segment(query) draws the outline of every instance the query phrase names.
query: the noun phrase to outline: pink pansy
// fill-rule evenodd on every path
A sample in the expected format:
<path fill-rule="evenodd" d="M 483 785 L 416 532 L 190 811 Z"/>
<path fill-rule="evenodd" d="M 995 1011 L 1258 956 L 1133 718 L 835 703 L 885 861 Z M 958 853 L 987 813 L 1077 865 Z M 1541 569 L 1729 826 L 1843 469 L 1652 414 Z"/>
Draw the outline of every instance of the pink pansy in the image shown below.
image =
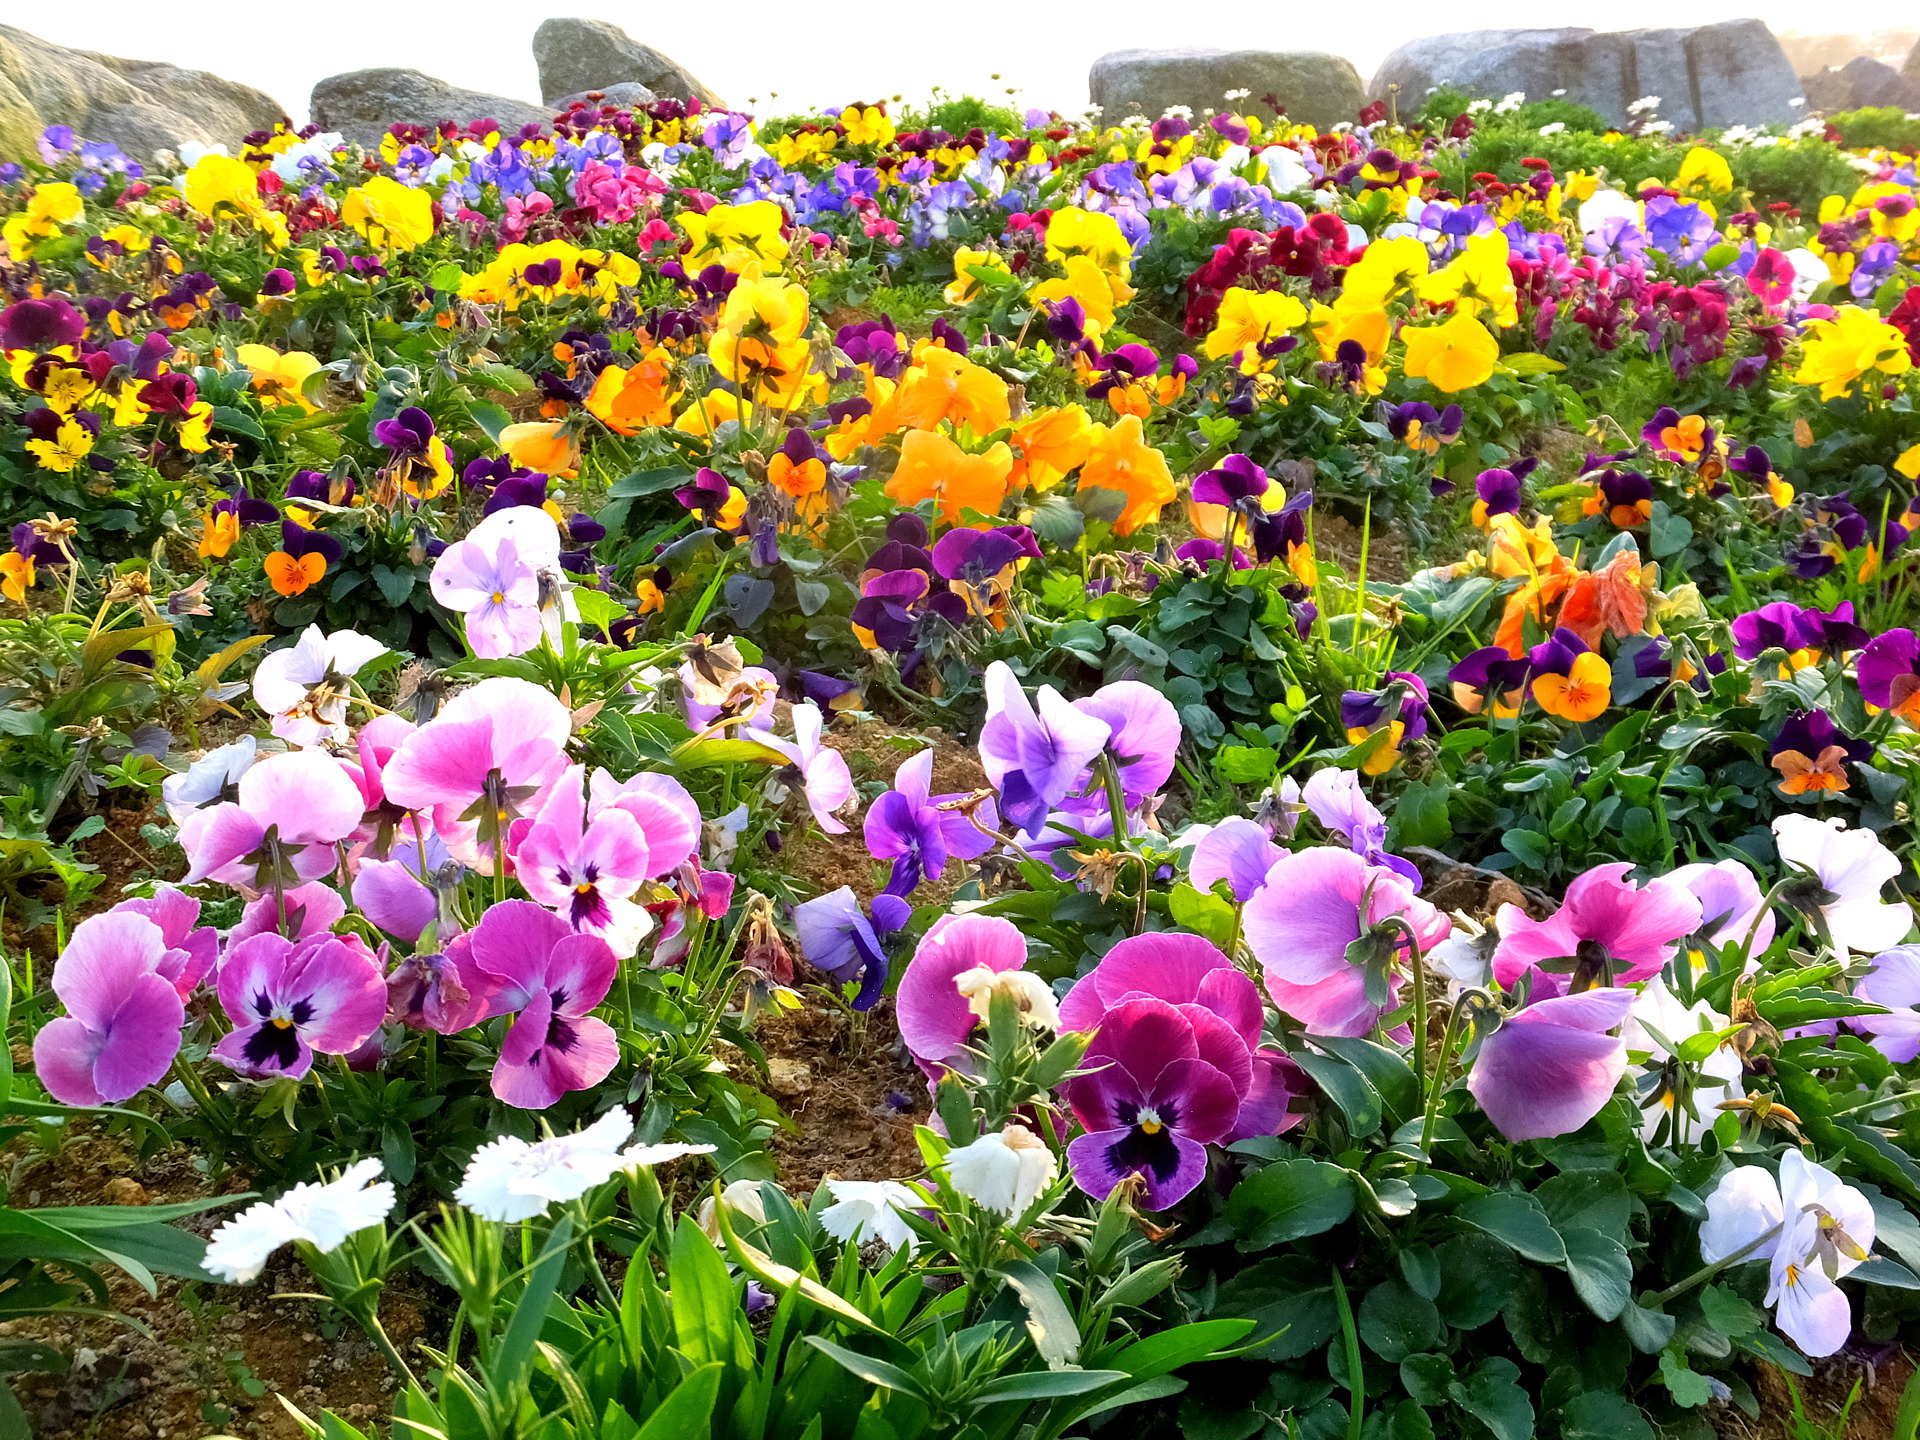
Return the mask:
<path fill-rule="evenodd" d="M 169 950 L 160 926 L 141 914 L 119 910 L 90 918 L 75 928 L 55 967 L 51 988 L 69 1013 L 42 1026 L 33 1047 L 35 1070 L 46 1090 L 64 1104 L 87 1106 L 120 1103 L 164 1077 L 179 1048 L 185 1007 L 173 984 L 157 970 Z"/>
<path fill-rule="evenodd" d="M 963 1051 L 978 1019 L 954 982 L 960 974 L 983 966 L 998 973 L 1023 969 L 1027 955 L 1026 939 L 1011 921 L 997 917 L 948 914 L 937 920 L 920 943 L 899 984 L 895 1003 L 902 1040 L 920 1069 L 935 1081 L 949 1068 L 968 1073 L 971 1063 Z"/>
<path fill-rule="evenodd" d="M 1870 1037 L 1871 1043 L 1891 1061 L 1904 1064 L 1920 1056 L 1920 988 L 1920 945 L 1902 945 L 1885 951 L 1874 957 L 1869 969 L 1854 986 L 1855 997 L 1887 1007 L 1889 1014 L 1856 1016 L 1848 1020 L 1848 1025 Z"/>
<path fill-rule="evenodd" d="M 154 968 L 171 983 L 184 1002 L 218 963 L 221 941 L 219 932 L 213 926 L 198 926 L 201 902 L 174 886 L 160 886 L 152 897 L 137 897 L 120 901 L 110 913 L 130 913 L 146 917 L 160 928 L 167 950 Z"/>
<path fill-rule="evenodd" d="M 1280 1050 L 1261 1046 L 1264 1011 L 1256 984 L 1211 943 L 1198 936 L 1169 931 L 1148 933 L 1120 940 L 1060 1004 L 1061 1028 L 1066 1031 L 1094 1031 L 1113 1008 L 1137 998 L 1153 998 L 1173 1004 L 1194 1024 L 1199 1056 L 1233 1078 L 1242 1093 L 1241 1108 L 1227 1140 L 1285 1131 L 1305 1117 L 1288 1113 L 1292 1096 L 1306 1089 L 1298 1068 Z"/>
<path fill-rule="evenodd" d="M 1093 695 L 1072 701 L 1073 707 L 1107 725 L 1110 732 L 1103 749 L 1114 758 L 1126 804 L 1135 809 L 1160 791 L 1172 773 L 1183 732 L 1176 708 L 1162 693 L 1141 681 L 1121 680 L 1100 687 Z M 1088 769 L 1071 788 L 1061 807 L 1071 812 L 1088 813 L 1106 807 L 1109 802 L 1094 770 Z"/>
<path fill-rule="evenodd" d="M 605 997 L 619 966 L 615 955 L 598 936 L 574 932 L 565 921 L 529 901 L 508 901 L 492 906 L 472 932 L 458 938 L 448 955 L 458 954 L 459 973 L 470 992 L 485 990 L 483 1018 L 512 1013 L 516 1015 L 493 1073 L 492 1092 L 505 1103 L 524 1109 L 544 1109 L 568 1092 L 590 1087 L 605 1079 L 619 1059 L 618 1041 L 610 1026 L 589 1014 Z"/>
<path fill-rule="evenodd" d="M 1265 828 L 1250 820 L 1234 816 L 1213 826 L 1195 845 L 1189 868 L 1189 883 L 1203 891 L 1210 891 L 1217 882 L 1226 879 L 1236 903 L 1245 904 L 1260 889 L 1273 865 L 1291 852 L 1275 843 Z"/>
<path fill-rule="evenodd" d="M 442 605 L 465 616 L 467 639 L 476 656 L 487 660 L 521 654 L 541 641 L 540 584 L 537 568 L 523 556 L 516 536 L 503 528 L 477 527 L 468 537 L 449 545 L 436 560 L 429 583 L 434 598 Z"/>
<path fill-rule="evenodd" d="M 430 831 L 422 844 L 410 841 L 395 846 L 387 860 L 362 860 L 351 884 L 352 899 L 367 919 L 385 933 L 412 945 L 426 928 L 439 917 L 439 896 L 432 883 L 436 872 L 449 863 L 446 848 Z M 442 939 L 449 938 L 443 928 Z"/>
<path fill-rule="evenodd" d="M 350 693 L 348 682 L 366 665 L 388 651 L 388 646 L 350 629 L 324 635 L 317 625 L 309 625 L 294 646 L 273 651 L 261 658 L 251 684 L 256 703 L 271 716 L 271 733 L 298 747 L 316 746 L 327 740 L 347 740 L 346 714 Z"/>
<path fill-rule="evenodd" d="M 670 878 L 675 898 L 650 905 L 649 910 L 660 922 L 658 934 L 649 960 L 649 968 L 660 969 L 678 965 L 686 956 L 693 939 L 692 921 L 697 916 L 710 920 L 723 917 L 729 910 L 736 882 L 734 875 L 725 872 L 701 870 L 697 859 L 689 858 Z"/>
<path fill-rule="evenodd" d="M 386 797 L 407 809 L 431 811 L 433 823 L 455 858 L 475 869 L 492 870 L 495 845 L 503 840 L 513 820 L 537 813 L 547 788 L 566 770 L 565 746 L 571 732 L 571 717 L 566 707 L 543 687 L 513 677 L 493 677 L 456 696 L 439 716 L 403 738 L 382 771 Z"/>
<path fill-rule="evenodd" d="M 335 868 L 337 857 L 332 847 L 352 833 L 364 813 L 360 791 L 338 761 L 320 750 L 300 750 L 268 758 L 250 767 L 238 782 L 238 800 L 188 814 L 194 825 L 181 821 L 181 841 L 191 860 L 184 884 L 210 879 L 261 888 L 323 877 Z"/>
<path fill-rule="evenodd" d="M 1497 1129 L 1512 1141 L 1557 1137 L 1579 1129 L 1595 1116 L 1613 1093 L 1626 1067 L 1627 1049 L 1624 1040 L 1610 1033 L 1626 1021 L 1635 999 L 1634 991 L 1603 987 L 1539 1001 L 1510 1016 L 1483 1041 L 1468 1078 L 1468 1090 Z"/>
<path fill-rule="evenodd" d="M 1535 921 L 1516 905 L 1502 905 L 1495 918 L 1500 940 L 1493 957 L 1493 975 L 1502 986 L 1511 988 L 1523 974 L 1534 970 L 1535 995 L 1563 993 L 1575 968 L 1590 978 L 1604 969 L 1615 983 L 1631 983 L 1656 975 L 1675 954 L 1680 941 L 1701 927 L 1702 902 L 1691 890 L 1671 879 L 1653 879 L 1637 887 L 1627 880 L 1630 863 L 1593 866 L 1569 884 L 1561 907 L 1545 920 Z M 1552 961 L 1570 962 L 1562 969 L 1542 970 L 1538 968 Z"/>
<path fill-rule="evenodd" d="M 1348 958 L 1348 946 L 1392 917 L 1398 917 L 1411 932 L 1424 955 L 1451 934 L 1451 921 L 1418 896 L 1401 876 L 1384 866 L 1373 866 L 1352 850 L 1318 847 L 1293 853 L 1273 865 L 1262 888 L 1244 908 L 1243 923 L 1248 946 L 1263 964 L 1268 995 L 1282 1011 L 1300 1021 L 1309 1033 L 1356 1037 L 1371 1032 L 1383 1011 L 1397 1003 L 1402 957 L 1396 957 L 1387 981 L 1386 1004 L 1367 998 L 1367 970 Z"/>
<path fill-rule="evenodd" d="M 575 931 L 600 936 L 620 959 L 631 957 L 653 923 L 646 910 L 630 898 L 653 872 L 646 838 L 635 818 L 624 809 L 607 806 L 590 822 L 586 817 L 585 768 L 575 765 L 556 783 L 534 823 L 517 843 L 514 872 L 530 897 L 562 916 Z"/>
<path fill-rule="evenodd" d="M 361 791 L 365 812 L 354 838 L 372 844 L 375 854 L 383 856 L 392 842 L 394 829 L 409 811 L 387 799 L 384 783 L 385 767 L 401 744 L 417 727 L 398 714 L 388 713 L 374 717 L 362 726 L 354 737 L 354 757 L 341 762 Z"/>
<path fill-rule="evenodd" d="M 1143 1208 L 1160 1211 L 1179 1201 L 1199 1185 L 1207 1170 L 1207 1143 L 1224 1140 L 1232 1131 L 1246 1088 L 1210 1059 L 1191 1017 L 1165 1001 L 1136 997 L 1109 1011 L 1083 1061 L 1083 1072 L 1066 1082 L 1064 1093 L 1075 1116 L 1086 1132 L 1069 1144 L 1068 1157 L 1075 1182 L 1092 1197 L 1103 1200 L 1124 1179 L 1137 1174 L 1144 1182 Z"/>
<path fill-rule="evenodd" d="M 608 809 L 626 812 L 636 822 L 645 841 L 649 859 L 648 879 L 659 878 L 692 861 L 699 842 L 702 822 L 698 804 L 679 781 L 670 776 L 645 771 L 621 783 L 605 769 L 596 769 L 588 782 L 587 818 L 593 823 Z"/>
<path fill-rule="evenodd" d="M 1746 945 L 1750 961 L 1754 961 L 1767 950 L 1776 935 L 1774 918 L 1753 872 L 1737 859 L 1728 858 L 1712 863 L 1693 863 L 1677 868 L 1664 878 L 1689 890 L 1700 902 L 1702 914 L 1700 925 L 1708 942 L 1717 948 Z"/>
<path fill-rule="evenodd" d="M 346 914 L 346 902 L 335 890 L 318 881 L 275 892 L 270 891 L 249 902 L 243 909 L 241 920 L 227 933 L 226 941 L 229 952 L 240 941 L 257 934 L 276 933 L 297 941 L 328 933 Z"/>
<path fill-rule="evenodd" d="M 251 936 L 231 948 L 218 978 L 218 997 L 234 1028 L 215 1048 L 213 1054 L 238 1073 L 252 1079 L 303 1078 L 311 1068 L 315 1051 L 343 1056 L 360 1047 L 382 1022 L 387 1008 L 387 991 L 378 963 L 359 938 L 324 935 L 296 942 L 270 932 Z"/>
<path fill-rule="evenodd" d="M 782 777 L 802 786 L 808 806 L 822 830 L 830 834 L 842 834 L 848 828 L 832 814 L 853 796 L 852 779 L 843 755 L 823 743 L 824 718 L 817 706 L 807 703 L 793 706 L 794 738 L 790 743 L 762 730 L 746 730 L 745 737 L 785 756 L 790 765 Z"/>

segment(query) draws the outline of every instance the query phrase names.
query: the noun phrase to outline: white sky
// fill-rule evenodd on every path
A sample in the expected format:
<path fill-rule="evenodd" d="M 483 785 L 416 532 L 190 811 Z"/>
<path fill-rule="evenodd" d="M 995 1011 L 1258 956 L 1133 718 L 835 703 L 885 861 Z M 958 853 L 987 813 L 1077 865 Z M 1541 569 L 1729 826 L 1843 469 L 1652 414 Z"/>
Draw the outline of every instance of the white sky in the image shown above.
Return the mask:
<path fill-rule="evenodd" d="M 543 9 L 515 0 L 464 0 L 452 5 L 420 0 L 329 0 L 293 6 L 253 0 L 191 0 L 164 6 L 148 0 L 93 0 L 3 17 L 55 43 L 210 70 L 268 91 L 302 122 L 313 82 L 332 74 L 373 65 L 416 68 L 461 87 L 539 102 L 531 35 L 545 14 L 587 14 L 621 25 L 636 38 L 676 58 L 738 107 L 756 96 L 758 114 L 900 94 L 923 99 L 932 86 L 997 98 L 1008 84 L 1020 90 L 1020 101 L 1070 111 L 1086 104 L 1089 63 L 1106 50 L 1181 44 L 1327 50 L 1348 56 L 1366 80 L 1383 56 L 1407 39 L 1445 29 L 1539 26 L 1551 10 L 1534 0 L 1482 0 L 1456 7 L 1401 0 L 1376 0 L 1365 6 L 1273 6 L 1267 21 L 1220 25 L 1221 7 L 1134 0 L 979 7 L 912 0 L 717 0 L 670 6 L 615 0 L 584 0 L 589 9 Z M 1832 28 L 1855 32 L 1915 23 L 1912 0 L 1861 0 L 1826 12 L 1778 0 L 1611 0 L 1603 28 L 1694 24 L 1756 13 L 1780 31 Z"/>

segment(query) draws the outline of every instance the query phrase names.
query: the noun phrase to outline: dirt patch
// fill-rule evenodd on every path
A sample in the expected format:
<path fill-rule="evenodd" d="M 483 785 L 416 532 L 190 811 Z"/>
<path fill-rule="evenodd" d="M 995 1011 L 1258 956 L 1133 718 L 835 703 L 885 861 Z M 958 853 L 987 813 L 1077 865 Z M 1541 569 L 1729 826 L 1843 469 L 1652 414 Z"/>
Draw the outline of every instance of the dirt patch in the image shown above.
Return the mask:
<path fill-rule="evenodd" d="M 1361 528 L 1339 515 L 1315 506 L 1313 522 L 1314 548 L 1323 556 L 1334 561 L 1351 577 L 1358 581 L 1363 537 L 1366 541 L 1366 577 L 1369 583 L 1403 584 L 1411 573 L 1406 537 L 1400 530 L 1375 523 L 1364 538 Z"/>
<path fill-rule="evenodd" d="M 1903 1393 L 1916 1368 L 1912 1359 L 1896 1344 L 1857 1354 L 1852 1347 L 1836 1356 L 1812 1361 L 1813 1376 L 1793 1379 L 1810 1429 L 1800 1429 L 1794 1422 L 1793 1392 L 1779 1368 L 1760 1362 L 1749 1376 L 1761 1409 L 1758 1418 L 1751 1418 L 1729 1403 L 1714 1404 L 1711 1415 L 1717 1432 L 1728 1440 L 1796 1440 L 1807 1434 L 1831 1435 L 1836 1440 L 1886 1440 L 1893 1435 Z M 1856 1383 L 1860 1388 L 1843 1428 L 1836 1428 Z"/>
<path fill-rule="evenodd" d="M 114 1307 L 142 1328 L 99 1316 L 59 1315 L 0 1324 L 0 1336 L 38 1340 L 70 1357 L 67 1373 L 21 1376 L 16 1388 L 40 1440 L 158 1440 L 226 1433 L 248 1440 L 302 1440 L 304 1433 L 274 1397 L 283 1394 L 311 1415 L 327 1407 L 361 1424 L 389 1416 L 394 1385 L 386 1364 L 353 1324 L 314 1301 L 280 1297 L 311 1289 L 313 1281 L 292 1251 L 283 1251 L 255 1283 L 238 1287 L 161 1279 L 153 1296 L 118 1271 L 105 1270 Z M 190 1150 L 174 1146 L 142 1159 L 123 1135 L 76 1125 L 55 1152 L 17 1141 L 6 1151 L 12 1203 L 33 1207 L 105 1203 L 158 1205 L 246 1192 L 247 1177 L 231 1172 L 215 1183 L 193 1166 Z M 382 1321 L 403 1352 L 426 1333 L 425 1318 L 433 1304 L 422 1277 L 403 1271 L 390 1283 L 382 1305 Z M 231 1203 L 175 1223 L 205 1236 L 235 1212 Z"/>
<path fill-rule="evenodd" d="M 799 1134 L 780 1133 L 772 1144 L 784 1187 L 797 1198 L 809 1195 L 824 1178 L 872 1180 L 912 1177 L 924 1168 L 913 1133 L 915 1124 L 926 1122 L 930 1107 L 925 1082 L 900 1045 L 891 1001 L 886 1001 L 857 1019 L 825 1006 L 766 1013 L 755 1032 L 767 1054 L 773 1081 L 767 1087 L 798 1125 Z"/>

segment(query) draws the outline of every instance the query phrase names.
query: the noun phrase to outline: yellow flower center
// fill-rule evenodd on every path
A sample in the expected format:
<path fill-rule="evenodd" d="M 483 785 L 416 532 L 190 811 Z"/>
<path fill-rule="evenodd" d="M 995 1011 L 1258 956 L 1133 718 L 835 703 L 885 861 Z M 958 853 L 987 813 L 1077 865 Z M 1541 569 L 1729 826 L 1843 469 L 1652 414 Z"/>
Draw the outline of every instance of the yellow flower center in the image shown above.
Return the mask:
<path fill-rule="evenodd" d="M 275 1029 L 285 1030 L 292 1027 L 293 1023 L 288 1017 L 272 1017 L 271 1023 Z"/>

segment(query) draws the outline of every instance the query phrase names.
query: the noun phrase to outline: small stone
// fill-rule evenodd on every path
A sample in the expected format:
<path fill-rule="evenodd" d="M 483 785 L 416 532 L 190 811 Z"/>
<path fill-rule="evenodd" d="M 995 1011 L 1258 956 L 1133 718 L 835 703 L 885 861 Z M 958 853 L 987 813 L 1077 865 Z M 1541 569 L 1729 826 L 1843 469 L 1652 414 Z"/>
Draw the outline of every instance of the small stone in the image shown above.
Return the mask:
<path fill-rule="evenodd" d="M 102 1189 L 106 1203 L 121 1206 L 145 1206 L 148 1202 L 148 1194 L 143 1186 L 129 1177 L 111 1178 Z"/>
<path fill-rule="evenodd" d="M 786 1098 L 805 1094 L 813 1087 L 811 1068 L 806 1063 L 782 1057 L 771 1057 L 768 1061 L 769 1087 L 773 1094 L 782 1098 Z"/>

